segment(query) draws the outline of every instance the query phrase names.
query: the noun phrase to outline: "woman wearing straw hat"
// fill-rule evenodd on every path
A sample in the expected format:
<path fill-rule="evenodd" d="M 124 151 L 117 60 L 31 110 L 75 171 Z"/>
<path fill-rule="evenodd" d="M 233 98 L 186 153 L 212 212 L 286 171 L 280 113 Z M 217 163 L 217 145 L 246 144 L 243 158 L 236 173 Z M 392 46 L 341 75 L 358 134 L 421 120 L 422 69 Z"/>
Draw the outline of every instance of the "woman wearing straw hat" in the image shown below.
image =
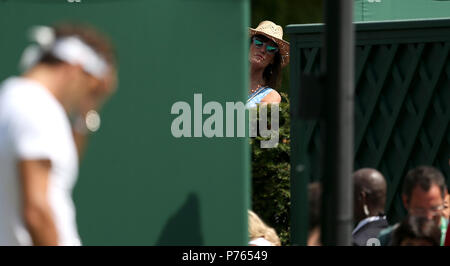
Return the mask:
<path fill-rule="evenodd" d="M 250 65 L 250 84 L 249 97 L 247 101 L 247 107 L 253 107 L 262 102 L 269 103 L 280 103 L 281 97 L 275 88 L 279 86 L 281 81 L 281 68 L 285 66 L 289 63 L 289 43 L 282 39 L 283 35 L 282 27 L 270 21 L 262 21 L 255 30 L 250 28 L 249 32 L 251 41 L 249 57 Z"/>

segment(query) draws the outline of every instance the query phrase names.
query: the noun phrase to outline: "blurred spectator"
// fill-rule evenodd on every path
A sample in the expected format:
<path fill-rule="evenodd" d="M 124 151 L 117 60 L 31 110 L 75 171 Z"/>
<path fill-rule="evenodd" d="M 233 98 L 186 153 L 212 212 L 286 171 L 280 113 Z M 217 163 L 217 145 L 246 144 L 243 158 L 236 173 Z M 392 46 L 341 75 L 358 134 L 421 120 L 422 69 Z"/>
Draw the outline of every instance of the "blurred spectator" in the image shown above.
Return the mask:
<path fill-rule="evenodd" d="M 248 220 L 249 240 L 250 238 L 249 246 L 281 246 L 280 240 L 275 230 L 267 225 L 261 220 L 259 216 L 252 211 L 248 210 Z"/>
<path fill-rule="evenodd" d="M 393 233 L 391 246 L 440 246 L 441 232 L 440 227 L 432 220 L 430 220 L 425 217 L 407 216 L 400 224 L 397 229 Z"/>
<path fill-rule="evenodd" d="M 54 28 L 46 27 L 33 28 L 32 35 L 36 43 L 25 50 L 22 62 L 25 72 L 22 76 L 9 78 L 0 85 L 0 245 L 81 245 L 77 230 L 74 205 L 72 201 L 72 192 L 78 173 L 79 155 L 89 132 L 98 129 L 99 123 L 98 111 L 102 104 L 114 90 L 116 81 L 114 53 L 108 40 L 94 29 L 85 26 L 69 25 L 61 25 Z M 70 118 L 78 117 L 78 123 L 72 129 Z"/>
<path fill-rule="evenodd" d="M 440 244 L 443 245 L 445 240 L 445 233 L 447 229 L 447 220 L 443 217 L 444 201 L 445 195 L 447 190 L 444 178 L 441 172 L 434 167 L 426 166 L 420 166 L 409 171 L 406 176 L 403 184 L 402 199 L 404 205 L 409 215 L 420 217 L 424 217 L 435 222 L 441 229 L 441 239 Z M 381 231 L 379 237 L 381 245 L 388 245 L 392 239 L 392 232 L 399 225 L 397 224 Z"/>
<path fill-rule="evenodd" d="M 353 241 L 354 245 L 359 246 L 366 246 L 369 239 L 377 238 L 381 230 L 388 227 L 388 223 L 384 214 L 384 210 L 385 206 L 387 185 L 384 176 L 375 169 L 365 168 L 357 171 L 353 174 L 354 184 L 354 217 L 356 225 L 352 233 Z"/>
<path fill-rule="evenodd" d="M 322 188 L 319 182 L 309 183 L 308 189 L 309 223 L 307 246 L 321 246 L 321 211 L 320 213 L 321 208 L 321 204 Z"/>
<path fill-rule="evenodd" d="M 449 206 L 450 200 L 450 195 L 448 191 L 448 188 L 446 191 L 446 195 L 444 201 L 443 216 L 447 221 L 447 225 L 450 217 L 450 210 Z"/>

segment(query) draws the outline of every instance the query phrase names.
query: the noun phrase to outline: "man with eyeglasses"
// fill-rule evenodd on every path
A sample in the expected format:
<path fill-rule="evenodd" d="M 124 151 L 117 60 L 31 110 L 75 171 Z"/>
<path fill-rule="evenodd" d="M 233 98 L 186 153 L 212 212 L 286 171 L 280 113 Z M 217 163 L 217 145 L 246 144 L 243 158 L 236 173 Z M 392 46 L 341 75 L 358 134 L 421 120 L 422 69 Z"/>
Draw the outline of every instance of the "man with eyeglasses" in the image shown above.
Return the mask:
<path fill-rule="evenodd" d="M 443 214 L 444 218 L 447 220 L 447 224 L 448 223 L 450 216 L 450 210 L 449 206 L 450 200 L 450 195 L 448 191 L 448 187 L 447 189 L 446 194 L 444 201 L 444 205 Z"/>
<path fill-rule="evenodd" d="M 447 229 L 447 221 L 443 216 L 444 204 L 444 200 L 447 190 L 444 177 L 442 173 L 434 167 L 426 166 L 421 166 L 409 171 L 406 176 L 404 181 L 402 193 L 402 201 L 409 215 L 426 218 L 435 221 L 438 226 L 439 224 L 441 231 L 441 245 L 444 245 L 445 237 Z M 388 245 L 390 244 L 393 231 L 397 229 L 398 223 L 380 232 L 379 238 L 381 245 Z"/>

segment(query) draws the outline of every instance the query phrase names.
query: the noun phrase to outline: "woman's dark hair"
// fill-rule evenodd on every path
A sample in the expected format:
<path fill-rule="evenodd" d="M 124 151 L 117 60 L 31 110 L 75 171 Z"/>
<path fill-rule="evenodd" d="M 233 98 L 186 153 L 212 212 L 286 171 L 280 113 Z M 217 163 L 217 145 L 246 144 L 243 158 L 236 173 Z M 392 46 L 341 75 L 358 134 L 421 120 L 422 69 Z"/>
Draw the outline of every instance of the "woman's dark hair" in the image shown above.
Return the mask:
<path fill-rule="evenodd" d="M 441 231 L 439 227 L 435 221 L 428 219 L 424 217 L 411 216 L 407 216 L 401 223 L 397 229 L 393 233 L 392 241 L 391 246 L 400 246 L 403 240 L 408 239 L 417 239 L 424 240 L 430 242 L 434 246 L 440 246 Z"/>
<path fill-rule="evenodd" d="M 263 76 L 265 83 L 265 85 L 273 89 L 278 88 L 281 83 L 282 76 L 281 73 L 281 55 L 279 51 L 275 54 L 274 59 L 274 63 L 269 65 L 264 69 Z M 252 41 L 253 37 L 257 37 L 262 39 L 265 40 L 270 40 L 269 38 L 263 35 L 254 35 L 250 40 L 250 44 Z"/>

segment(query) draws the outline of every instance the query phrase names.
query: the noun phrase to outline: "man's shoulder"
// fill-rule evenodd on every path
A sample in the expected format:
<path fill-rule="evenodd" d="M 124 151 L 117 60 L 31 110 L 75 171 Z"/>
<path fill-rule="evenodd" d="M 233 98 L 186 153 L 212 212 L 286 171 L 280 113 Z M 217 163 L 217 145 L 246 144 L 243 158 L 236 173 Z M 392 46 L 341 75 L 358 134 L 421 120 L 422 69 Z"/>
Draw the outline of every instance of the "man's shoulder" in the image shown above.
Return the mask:
<path fill-rule="evenodd" d="M 399 226 L 399 223 L 392 225 L 380 231 L 378 238 L 379 239 L 382 246 L 386 246 L 390 244 L 394 230 Z"/>
<path fill-rule="evenodd" d="M 357 230 L 353 235 L 353 240 L 355 245 L 360 246 L 366 246 L 371 240 L 378 239 L 379 233 L 383 230 L 387 228 L 389 226 L 386 220 L 387 219 L 380 219 L 375 221 L 369 222 L 364 225 Z"/>
<path fill-rule="evenodd" d="M 394 226 L 396 225 L 393 225 L 389 226 L 386 228 L 380 231 L 379 236 L 384 236 L 390 234 L 394 231 Z"/>

